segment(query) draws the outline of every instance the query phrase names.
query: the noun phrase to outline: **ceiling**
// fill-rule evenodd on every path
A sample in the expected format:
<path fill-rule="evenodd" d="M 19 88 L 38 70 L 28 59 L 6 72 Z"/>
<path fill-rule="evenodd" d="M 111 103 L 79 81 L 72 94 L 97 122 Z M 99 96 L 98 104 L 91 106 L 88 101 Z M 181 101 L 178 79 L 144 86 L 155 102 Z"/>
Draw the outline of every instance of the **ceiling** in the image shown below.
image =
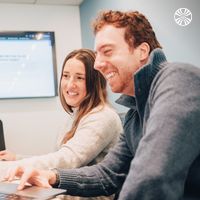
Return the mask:
<path fill-rule="evenodd" d="M 0 3 L 18 4 L 49 4 L 53 5 L 51 4 L 58 5 L 79 5 L 84 1 L 82 0 L 0 0 Z"/>

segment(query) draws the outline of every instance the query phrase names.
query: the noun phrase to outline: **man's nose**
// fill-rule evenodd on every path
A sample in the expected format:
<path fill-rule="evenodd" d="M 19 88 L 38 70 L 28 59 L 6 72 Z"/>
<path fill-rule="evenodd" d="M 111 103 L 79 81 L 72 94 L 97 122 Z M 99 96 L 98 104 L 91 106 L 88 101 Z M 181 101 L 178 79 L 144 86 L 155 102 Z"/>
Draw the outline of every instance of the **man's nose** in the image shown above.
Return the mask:
<path fill-rule="evenodd" d="M 96 58 L 95 60 L 94 67 L 96 70 L 101 71 L 102 69 L 105 65 L 106 64 L 105 61 L 104 61 L 100 59 Z"/>

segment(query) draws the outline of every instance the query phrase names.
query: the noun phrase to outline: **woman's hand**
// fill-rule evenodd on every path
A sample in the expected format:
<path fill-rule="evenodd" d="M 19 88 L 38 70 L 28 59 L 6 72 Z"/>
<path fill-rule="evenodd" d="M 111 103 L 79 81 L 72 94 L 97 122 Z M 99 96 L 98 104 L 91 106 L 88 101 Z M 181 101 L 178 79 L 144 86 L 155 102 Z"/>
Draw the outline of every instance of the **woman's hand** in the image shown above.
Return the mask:
<path fill-rule="evenodd" d="M 36 186 L 49 188 L 53 186 L 50 185 L 53 185 L 56 181 L 56 176 L 54 172 L 50 170 L 40 170 L 29 167 L 16 166 L 18 167 L 14 167 L 8 170 L 6 177 L 4 179 L 7 181 L 11 181 L 15 179 L 15 177 L 17 177 L 21 179 L 19 185 L 17 189 L 20 190 L 24 189 L 24 188 L 27 182 L 28 183 L 32 185 L 36 185 Z"/>
<path fill-rule="evenodd" d="M 2 150 L 4 151 L 0 151 L 0 160 L 11 161 L 17 160 L 16 159 L 16 154 L 7 150 Z"/>

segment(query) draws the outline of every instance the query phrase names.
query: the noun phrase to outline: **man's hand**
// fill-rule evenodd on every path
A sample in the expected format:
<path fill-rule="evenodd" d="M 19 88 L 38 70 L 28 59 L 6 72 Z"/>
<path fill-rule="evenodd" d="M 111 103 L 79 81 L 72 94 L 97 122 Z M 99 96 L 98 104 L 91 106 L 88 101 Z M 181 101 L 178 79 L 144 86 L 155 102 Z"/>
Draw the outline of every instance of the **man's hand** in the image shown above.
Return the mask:
<path fill-rule="evenodd" d="M 15 179 L 15 177 L 17 177 L 21 179 L 18 187 L 18 190 L 22 190 L 25 186 L 27 182 L 28 183 L 32 185 L 36 185 L 36 186 L 49 188 L 53 186 L 50 185 L 53 185 L 56 181 L 56 175 L 53 171 L 49 170 L 40 170 L 29 167 L 28 167 L 16 166 L 18 167 L 14 167 L 8 170 L 7 174 L 4 179 L 6 180 L 4 181 L 11 181 Z"/>

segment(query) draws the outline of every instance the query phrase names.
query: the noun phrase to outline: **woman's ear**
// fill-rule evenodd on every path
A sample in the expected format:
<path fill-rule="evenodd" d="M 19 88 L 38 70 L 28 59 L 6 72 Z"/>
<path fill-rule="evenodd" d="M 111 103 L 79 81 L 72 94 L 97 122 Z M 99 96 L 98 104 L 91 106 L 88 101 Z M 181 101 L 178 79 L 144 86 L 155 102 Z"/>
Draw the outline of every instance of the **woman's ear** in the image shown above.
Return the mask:
<path fill-rule="evenodd" d="M 149 44 L 145 42 L 142 43 L 138 46 L 140 50 L 140 61 L 143 62 L 147 60 L 149 56 L 150 48 Z"/>

